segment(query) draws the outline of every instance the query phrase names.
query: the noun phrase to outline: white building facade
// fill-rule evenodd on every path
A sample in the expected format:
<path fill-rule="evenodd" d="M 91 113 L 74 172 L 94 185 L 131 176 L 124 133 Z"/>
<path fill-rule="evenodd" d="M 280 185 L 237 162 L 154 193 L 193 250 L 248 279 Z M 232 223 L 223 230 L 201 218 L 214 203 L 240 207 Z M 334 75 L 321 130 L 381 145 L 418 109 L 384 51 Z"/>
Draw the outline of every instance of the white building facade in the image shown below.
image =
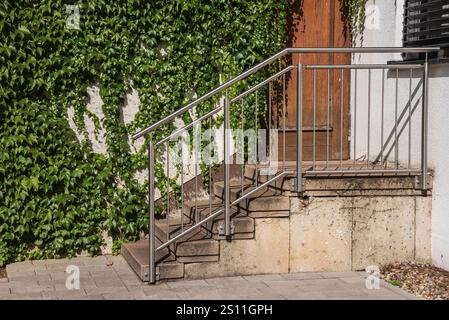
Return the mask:
<path fill-rule="evenodd" d="M 382 71 L 371 73 L 371 92 L 368 92 L 369 82 L 366 69 L 357 73 L 357 81 L 353 72 L 351 82 L 351 157 L 362 157 L 368 154 L 371 161 L 379 154 L 382 138 L 384 143 L 394 127 L 396 104 L 398 109 L 397 115 L 405 114 L 403 120 L 399 122 L 399 129 L 404 129 L 399 138 L 398 158 L 401 165 L 407 165 L 410 160 L 412 166 L 419 165 L 420 160 L 421 134 L 420 130 L 422 110 L 422 70 L 415 70 L 411 75 L 409 70 L 400 70 L 398 84 L 399 89 L 397 98 L 395 94 L 396 79 L 395 70 L 386 71 L 384 87 L 387 91 L 384 97 L 384 117 L 383 136 L 379 135 L 378 131 L 370 137 L 370 146 L 367 145 L 366 128 L 368 117 L 372 126 L 381 126 L 382 84 Z M 433 174 L 432 201 L 432 262 L 437 266 L 449 270 L 449 60 L 437 59 L 431 61 L 429 69 L 428 132 L 428 165 Z M 357 37 L 354 46 L 370 47 L 403 47 L 404 10 L 405 0 L 372 0 L 367 3 L 367 15 L 365 28 L 362 34 Z M 366 63 L 390 63 L 404 60 L 400 54 L 353 55 L 353 64 Z M 410 136 L 408 132 L 408 102 L 411 96 L 412 118 L 410 122 L 413 129 Z M 367 99 L 370 99 L 370 110 L 366 109 Z M 411 149 L 409 159 L 408 145 Z M 353 145 L 356 137 L 357 144 Z"/>

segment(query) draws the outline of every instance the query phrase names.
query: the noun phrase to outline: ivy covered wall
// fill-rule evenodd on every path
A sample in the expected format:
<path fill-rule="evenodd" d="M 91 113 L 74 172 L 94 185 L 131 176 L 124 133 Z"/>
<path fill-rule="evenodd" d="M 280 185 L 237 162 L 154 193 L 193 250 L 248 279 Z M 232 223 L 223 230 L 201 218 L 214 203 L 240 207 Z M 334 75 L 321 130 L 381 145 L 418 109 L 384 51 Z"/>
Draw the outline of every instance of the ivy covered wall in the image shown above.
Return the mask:
<path fill-rule="evenodd" d="M 202 95 L 225 80 L 280 50 L 285 39 L 289 0 L 173 0 L 66 1 L 56 0 L 3 0 L 0 7 L 0 266 L 13 261 L 74 255 L 84 251 L 98 253 L 103 243 L 102 233 L 106 230 L 113 237 L 116 246 L 125 239 L 132 240 L 147 226 L 145 186 L 135 180 L 135 171 L 145 167 L 145 149 L 140 147 L 135 153 L 129 139 L 130 134 L 161 119 L 190 101 L 194 95 Z M 123 121 L 126 95 L 136 90 L 140 102 L 139 111 L 130 122 Z M 104 128 L 105 154 L 95 152 L 86 125 L 86 118 L 94 124 L 96 135 Z M 99 86 L 103 119 L 89 108 L 88 87 Z M 67 5 L 76 5 L 79 10 L 79 28 L 75 10 Z M 70 120 L 76 124 L 78 137 L 69 125 Z M 167 127 L 157 133 L 161 135 L 172 129 Z M 201 108 L 212 107 L 206 104 Z"/>
<path fill-rule="evenodd" d="M 146 183 L 138 183 L 135 173 L 146 166 L 145 144 L 132 145 L 129 135 L 157 121 L 223 82 L 282 49 L 287 37 L 288 22 L 294 8 L 300 8 L 303 0 L 115 0 L 3 0 L 0 6 L 0 266 L 13 261 L 75 255 L 83 252 L 98 253 L 103 245 L 105 230 L 114 240 L 114 249 L 118 249 L 122 241 L 136 239 L 147 227 Z M 363 14 L 365 0 L 340 0 L 348 20 Z M 213 107 L 217 100 L 198 106 L 196 113 L 203 113 Z M 138 113 L 129 114 L 130 97 L 138 102 Z M 166 126 L 156 133 L 155 139 L 168 133 L 174 127 Z M 157 166 L 156 176 L 164 176 L 162 166 Z M 164 183 L 156 184 L 164 197 Z M 102 140 L 100 151 L 93 140 Z M 184 123 L 191 121 L 188 116 L 183 118 Z M 254 116 L 249 109 L 248 119 Z"/>

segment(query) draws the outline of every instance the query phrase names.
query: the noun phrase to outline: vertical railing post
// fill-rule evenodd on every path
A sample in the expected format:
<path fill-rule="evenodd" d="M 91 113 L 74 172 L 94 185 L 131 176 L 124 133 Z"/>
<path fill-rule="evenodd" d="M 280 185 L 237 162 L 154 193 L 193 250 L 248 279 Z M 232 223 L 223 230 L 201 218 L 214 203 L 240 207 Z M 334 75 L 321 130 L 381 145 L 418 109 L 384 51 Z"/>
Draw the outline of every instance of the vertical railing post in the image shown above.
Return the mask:
<path fill-rule="evenodd" d="M 228 237 L 231 235 L 230 212 L 230 168 L 229 164 L 230 158 L 230 116 L 229 103 L 227 94 L 226 93 L 224 104 L 224 222 L 225 236 Z"/>
<path fill-rule="evenodd" d="M 149 225 L 149 276 L 148 274 L 149 283 L 152 284 L 156 282 L 155 250 L 155 211 L 154 202 L 155 204 L 154 169 L 155 162 L 154 147 L 153 141 L 150 137 L 148 149 L 148 157 L 149 161 L 148 166 L 149 174 L 148 172 L 149 180 L 149 213 L 148 211 L 149 217 L 148 216 Z"/>
<path fill-rule="evenodd" d="M 297 114 L 296 129 L 297 133 L 296 140 L 296 146 L 297 150 L 296 157 L 296 169 L 297 173 L 296 184 L 296 192 L 303 192 L 302 169 L 302 64 L 298 64 L 297 69 Z"/>
<path fill-rule="evenodd" d="M 421 190 L 427 190 L 427 177 L 428 165 L 427 161 L 428 161 L 427 157 L 428 141 L 428 86 L 429 78 L 428 80 L 429 72 L 429 66 L 428 59 L 426 53 L 426 57 L 424 65 L 423 76 L 423 88 L 422 111 L 422 135 L 421 158 Z"/>

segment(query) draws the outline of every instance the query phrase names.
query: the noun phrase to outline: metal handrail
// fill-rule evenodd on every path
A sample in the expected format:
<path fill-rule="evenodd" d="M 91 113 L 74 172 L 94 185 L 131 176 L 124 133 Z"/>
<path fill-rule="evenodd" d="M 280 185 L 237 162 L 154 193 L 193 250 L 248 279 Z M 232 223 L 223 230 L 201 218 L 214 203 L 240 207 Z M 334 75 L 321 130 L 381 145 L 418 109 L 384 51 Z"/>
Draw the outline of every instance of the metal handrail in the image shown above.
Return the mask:
<path fill-rule="evenodd" d="M 162 139 L 155 144 L 155 146 L 158 146 L 168 141 L 169 141 L 178 136 L 184 131 L 189 129 L 204 120 L 205 120 L 221 111 L 222 107 L 222 106 L 219 107 L 215 109 L 214 109 L 208 113 L 193 121 L 191 123 L 180 128 L 175 131 L 170 135 Z"/>
<path fill-rule="evenodd" d="M 268 78 L 256 85 L 232 99 L 230 102 L 232 104 L 237 101 L 249 95 L 258 89 L 275 79 L 281 76 L 295 68 L 295 67 L 296 66 L 290 65 L 279 72 Z"/>
<path fill-rule="evenodd" d="M 201 226 L 213 220 L 218 216 L 224 212 L 224 208 L 221 208 L 212 213 L 206 218 L 200 221 L 195 223 L 193 226 L 177 235 L 159 246 L 154 251 L 158 251 L 163 249 L 174 243 L 186 235 L 195 230 Z M 293 173 L 288 171 L 287 171 L 283 171 L 278 173 L 270 179 L 244 195 L 229 204 L 233 206 L 238 204 L 247 199 L 252 195 L 256 193 L 262 189 L 266 187 L 275 181 L 283 178 Z"/>
<path fill-rule="evenodd" d="M 155 143 L 155 147 L 161 145 L 169 141 L 178 136 L 183 132 L 191 128 L 197 124 L 205 120 L 221 111 L 225 107 L 222 105 L 204 115 L 196 119 L 190 123 L 178 129 L 168 136 Z M 274 79 L 275 79 L 295 68 L 295 66 L 288 66 L 279 72 L 273 75 L 244 92 L 240 94 L 236 97 L 229 101 L 229 104 L 232 104 L 241 99 L 247 96 L 268 83 Z"/>
<path fill-rule="evenodd" d="M 306 69 L 416 69 L 423 68 L 423 64 L 419 63 L 415 64 L 360 64 L 338 65 L 307 65 L 303 67 Z"/>
<path fill-rule="evenodd" d="M 359 47 L 355 48 L 286 48 L 260 63 L 226 82 L 185 106 L 173 112 L 173 113 L 131 136 L 134 140 L 146 135 L 159 127 L 198 105 L 202 102 L 230 87 L 230 86 L 251 75 L 272 62 L 284 56 L 289 53 L 383 53 L 427 53 L 440 50 L 439 47 L 404 48 L 400 47 Z"/>
<path fill-rule="evenodd" d="M 224 103 L 186 125 L 176 130 L 156 143 L 150 139 L 148 151 L 149 165 L 149 248 L 150 252 L 149 271 L 150 284 L 156 281 L 156 271 L 155 253 L 171 245 L 193 231 L 216 218 L 220 214 L 224 213 L 224 234 L 227 238 L 231 235 L 230 212 L 230 207 L 240 203 L 277 180 L 294 174 L 296 179 L 295 186 L 295 192 L 303 193 L 303 177 L 310 175 L 357 174 L 420 174 L 422 189 L 426 190 L 427 168 L 427 132 L 428 66 L 427 53 L 441 49 L 436 47 L 414 48 L 384 47 L 386 48 L 370 47 L 366 48 L 289 48 L 285 49 L 210 91 L 204 95 L 161 120 L 135 134 L 132 138 L 137 139 L 147 134 L 195 107 L 202 102 L 219 93 L 256 72 L 267 65 L 289 53 L 398 53 L 413 52 L 426 53 L 425 63 L 393 64 L 311 65 L 290 65 L 231 99 L 225 94 Z M 367 69 L 383 69 L 396 69 L 397 75 L 399 69 L 423 69 L 423 105 L 421 153 L 421 168 L 416 170 L 411 168 L 405 169 L 383 169 L 369 168 L 369 143 L 368 146 L 368 169 L 329 170 L 327 166 L 323 169 L 318 170 L 315 166 L 315 135 L 316 131 L 315 118 L 316 107 L 314 98 L 313 104 L 314 122 L 312 127 L 313 137 L 313 154 L 314 158 L 312 168 L 303 173 L 302 140 L 303 122 L 302 115 L 303 109 L 302 100 L 303 72 L 306 68 L 313 71 L 313 89 L 316 96 L 316 73 L 320 70 L 341 69 L 342 76 L 345 69 Z M 154 226 L 155 220 L 155 167 L 155 148 L 169 141 L 204 120 L 210 119 L 221 110 L 224 114 L 224 167 L 223 206 L 217 210 L 212 211 L 211 203 L 208 217 L 200 220 L 197 211 L 194 225 L 184 231 L 182 219 L 181 221 L 181 232 L 172 238 L 170 236 L 170 228 L 167 229 L 167 241 L 156 247 Z M 242 164 L 242 195 L 234 201 L 230 200 L 230 170 L 229 166 L 230 148 L 230 107 L 234 102 L 242 100 L 242 116 L 243 114 L 243 99 L 250 94 L 256 92 L 256 112 L 255 116 L 257 129 L 257 90 L 269 83 L 268 111 L 271 112 L 271 82 L 282 76 L 284 130 L 284 162 L 285 158 L 285 81 L 286 73 L 297 69 L 297 108 L 296 131 L 296 172 L 287 171 L 284 163 L 284 169 L 259 186 L 257 176 L 255 188 L 244 194 L 243 189 L 244 174 Z M 340 130 L 340 164 L 342 161 L 342 130 Z M 343 105 L 343 76 L 340 86 L 341 106 Z M 167 218 L 167 225 L 169 223 L 170 202 L 168 199 Z M 181 196 L 183 196 L 183 174 L 181 170 Z M 167 148 L 167 176 L 169 176 L 169 161 Z M 344 126 L 341 112 L 340 129 Z M 269 112 L 268 125 L 270 129 L 271 117 Z M 195 180 L 198 177 L 195 163 Z M 329 94 L 329 72 L 328 74 L 328 96 Z M 168 181 L 167 192 L 171 192 Z M 397 130 L 395 126 L 396 142 L 397 144 Z M 184 215 L 182 204 L 181 219 Z M 327 115 L 329 118 L 329 105 Z M 199 189 L 196 184 L 195 190 Z M 195 211 L 197 206 L 195 201 Z"/>

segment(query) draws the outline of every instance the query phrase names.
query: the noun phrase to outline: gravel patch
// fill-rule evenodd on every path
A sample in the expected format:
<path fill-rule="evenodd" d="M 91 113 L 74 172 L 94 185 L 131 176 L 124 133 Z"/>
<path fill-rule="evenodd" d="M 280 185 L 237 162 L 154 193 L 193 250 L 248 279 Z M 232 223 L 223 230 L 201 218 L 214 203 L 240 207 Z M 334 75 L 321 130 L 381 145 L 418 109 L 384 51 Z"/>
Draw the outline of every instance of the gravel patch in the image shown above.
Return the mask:
<path fill-rule="evenodd" d="M 409 292 L 419 297 L 430 300 L 449 300 L 449 272 L 443 269 L 434 266 L 430 264 L 422 264 L 414 262 L 409 262 L 405 263 L 398 263 L 386 265 L 381 268 L 381 273 L 384 280 Z"/>

